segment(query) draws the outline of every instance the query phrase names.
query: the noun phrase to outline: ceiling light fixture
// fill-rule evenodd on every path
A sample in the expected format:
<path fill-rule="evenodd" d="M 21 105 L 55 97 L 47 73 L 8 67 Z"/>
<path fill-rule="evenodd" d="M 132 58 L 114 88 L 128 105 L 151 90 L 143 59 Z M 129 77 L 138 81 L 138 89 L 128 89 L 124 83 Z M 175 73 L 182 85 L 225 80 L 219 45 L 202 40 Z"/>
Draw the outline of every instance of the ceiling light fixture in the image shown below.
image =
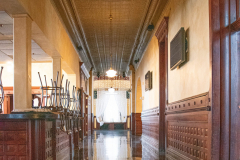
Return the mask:
<path fill-rule="evenodd" d="M 108 92 L 113 93 L 115 92 L 115 89 L 111 87 L 111 88 L 108 89 Z"/>
<path fill-rule="evenodd" d="M 112 55 L 111 50 L 112 52 L 111 47 L 111 43 L 110 45 L 110 49 L 111 57 L 110 55 L 111 60 L 110 58 L 111 63 L 111 67 L 110 68 L 106 73 L 108 77 L 113 77 L 118 76 L 116 74 L 117 72 L 116 71 L 112 69 Z M 110 6 L 110 17 L 109 15 L 110 23 L 110 36 L 112 36 L 112 20 L 113 18 L 111 14 L 111 4 Z M 110 42 L 112 42 L 111 40 Z"/>
<path fill-rule="evenodd" d="M 110 67 L 110 69 L 106 72 L 108 77 L 115 77 L 117 72 L 116 71 L 112 69 L 112 67 Z"/>

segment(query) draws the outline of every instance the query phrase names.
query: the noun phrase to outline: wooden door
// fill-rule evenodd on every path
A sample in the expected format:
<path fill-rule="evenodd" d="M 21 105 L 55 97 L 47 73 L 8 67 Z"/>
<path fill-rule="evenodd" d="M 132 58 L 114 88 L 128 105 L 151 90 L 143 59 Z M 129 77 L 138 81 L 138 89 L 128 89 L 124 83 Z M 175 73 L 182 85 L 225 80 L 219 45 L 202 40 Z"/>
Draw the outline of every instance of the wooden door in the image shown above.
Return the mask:
<path fill-rule="evenodd" d="M 212 150 L 211 154 L 213 159 L 226 160 L 236 160 L 240 158 L 240 154 L 239 150 L 240 146 L 240 80 L 240 46 L 239 48 L 240 40 L 240 17 L 239 0 L 213 0 L 209 2 L 210 6 L 210 39 L 212 67 L 212 87 L 210 96 L 212 96 L 212 136 Z"/>
<path fill-rule="evenodd" d="M 5 95 L 3 107 L 3 114 L 10 114 L 13 109 L 13 95 Z"/>

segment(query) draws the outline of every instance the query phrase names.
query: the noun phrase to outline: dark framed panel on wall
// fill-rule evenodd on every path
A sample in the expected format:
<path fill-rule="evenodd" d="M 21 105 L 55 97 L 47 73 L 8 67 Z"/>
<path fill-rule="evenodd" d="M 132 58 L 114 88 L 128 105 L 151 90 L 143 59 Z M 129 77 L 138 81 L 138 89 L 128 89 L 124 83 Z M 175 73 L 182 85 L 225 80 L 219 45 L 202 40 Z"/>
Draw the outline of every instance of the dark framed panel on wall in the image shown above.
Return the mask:
<path fill-rule="evenodd" d="M 152 89 L 152 72 L 148 71 L 145 76 L 145 91 L 147 91 Z"/>

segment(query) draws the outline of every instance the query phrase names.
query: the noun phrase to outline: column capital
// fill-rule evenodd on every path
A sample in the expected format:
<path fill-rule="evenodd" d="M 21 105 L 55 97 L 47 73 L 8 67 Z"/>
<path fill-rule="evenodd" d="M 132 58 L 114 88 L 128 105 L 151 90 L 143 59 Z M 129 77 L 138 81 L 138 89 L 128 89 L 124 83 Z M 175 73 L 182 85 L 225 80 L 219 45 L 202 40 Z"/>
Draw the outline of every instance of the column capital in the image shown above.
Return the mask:
<path fill-rule="evenodd" d="M 60 56 L 52 56 L 52 59 L 62 59 L 62 57 Z"/>
<path fill-rule="evenodd" d="M 27 14 L 15 14 L 11 16 L 14 18 L 29 18 L 31 20 L 33 19 Z"/>
<path fill-rule="evenodd" d="M 129 70 L 130 70 L 134 71 L 135 69 L 133 65 L 129 65 Z"/>

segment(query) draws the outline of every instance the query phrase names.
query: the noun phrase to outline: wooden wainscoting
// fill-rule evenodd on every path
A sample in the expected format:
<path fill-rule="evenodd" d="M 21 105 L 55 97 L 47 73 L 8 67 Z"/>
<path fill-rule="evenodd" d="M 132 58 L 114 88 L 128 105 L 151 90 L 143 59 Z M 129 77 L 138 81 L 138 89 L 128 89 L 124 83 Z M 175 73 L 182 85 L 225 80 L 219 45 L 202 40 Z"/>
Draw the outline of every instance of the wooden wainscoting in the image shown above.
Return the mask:
<path fill-rule="evenodd" d="M 132 131 L 132 135 L 141 135 L 142 133 L 142 126 L 141 113 L 131 113 L 131 121 Z"/>
<path fill-rule="evenodd" d="M 141 115 L 142 123 L 142 153 L 144 154 L 143 157 L 148 157 L 152 159 L 158 159 L 159 155 L 159 107 L 155 107 L 155 108 L 144 110 Z"/>
<path fill-rule="evenodd" d="M 190 160 L 201 159 L 205 160 L 210 159 L 211 144 L 210 146 L 211 138 L 211 115 L 210 108 L 208 105 L 210 100 L 207 92 L 203 94 L 199 95 L 169 104 L 166 108 L 166 144 L 166 153 L 167 159 L 185 159 L 183 160 L 192 159 Z"/>
<path fill-rule="evenodd" d="M 6 121 L 1 120 L 0 123 L 1 123 L 0 128 L 0 159 L 4 160 L 5 159 L 24 159 L 29 160 L 31 159 L 31 155 L 30 146 L 31 138 L 29 134 L 30 133 L 29 126 L 31 125 L 30 121 L 26 120 L 16 120 L 12 122 L 5 120 Z"/>

